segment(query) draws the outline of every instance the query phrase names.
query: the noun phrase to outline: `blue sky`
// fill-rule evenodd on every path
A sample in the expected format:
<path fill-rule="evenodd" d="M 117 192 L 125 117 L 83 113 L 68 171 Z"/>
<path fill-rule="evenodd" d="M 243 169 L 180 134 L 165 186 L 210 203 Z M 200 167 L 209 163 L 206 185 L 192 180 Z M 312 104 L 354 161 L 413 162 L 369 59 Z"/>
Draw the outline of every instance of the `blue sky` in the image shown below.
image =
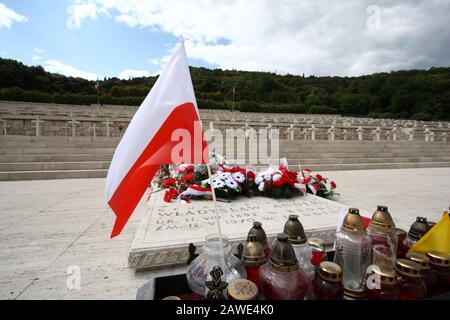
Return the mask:
<path fill-rule="evenodd" d="M 131 28 L 106 17 L 101 16 L 95 20 L 86 19 L 80 29 L 70 29 L 66 26 L 67 18 L 67 8 L 73 2 L 69 0 L 60 0 L 56 1 L 42 0 L 24 0 L 20 1 L 0 0 L 5 5 L 17 13 L 26 17 L 28 21 L 14 24 L 9 28 L 0 28 L 0 56 L 4 58 L 10 58 L 18 60 L 28 65 L 46 65 L 46 61 L 57 61 L 85 72 L 93 73 L 100 77 L 104 76 L 108 77 L 117 76 L 123 71 L 128 69 L 142 71 L 146 71 L 151 75 L 157 73 L 161 68 L 161 63 L 152 63 L 152 60 L 161 58 L 168 54 L 169 49 L 174 47 L 180 39 L 168 33 L 155 30 L 151 28 Z M 211 67 L 211 65 L 198 59 L 190 59 L 190 65 Z"/>
<path fill-rule="evenodd" d="M 406 69 L 427 69 L 431 67 L 450 66 L 450 29 L 447 24 L 450 13 L 450 0 L 348 0 L 344 2 L 331 0 L 268 0 L 262 1 L 228 0 L 0 0 L 0 56 L 15 59 L 27 64 L 40 64 L 48 71 L 87 78 L 120 76 L 125 77 L 157 74 L 171 55 L 181 34 L 186 38 L 186 49 L 191 65 L 229 69 L 275 72 L 281 74 L 329 75 L 350 76 Z"/>

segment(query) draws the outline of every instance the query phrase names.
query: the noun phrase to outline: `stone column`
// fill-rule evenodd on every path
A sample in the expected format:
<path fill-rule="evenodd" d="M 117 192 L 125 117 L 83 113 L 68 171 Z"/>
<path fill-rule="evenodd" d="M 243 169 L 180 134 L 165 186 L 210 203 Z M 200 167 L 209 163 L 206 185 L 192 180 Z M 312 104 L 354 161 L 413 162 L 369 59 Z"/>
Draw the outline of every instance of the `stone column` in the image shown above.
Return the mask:
<path fill-rule="evenodd" d="M 9 124 L 8 126 L 6 120 L 2 120 L 2 133 L 5 137 L 7 134 L 7 129 L 10 128 Z"/>
<path fill-rule="evenodd" d="M 333 124 L 327 131 L 328 136 L 328 140 L 330 140 L 334 141 L 335 139 L 335 128 Z"/>
<path fill-rule="evenodd" d="M 391 132 L 392 134 L 392 140 L 395 141 L 397 140 L 397 132 L 398 130 L 396 124 L 394 124 Z"/>
<path fill-rule="evenodd" d="M 363 134 L 364 130 L 360 125 L 356 131 L 358 135 L 358 141 L 362 141 L 363 139 Z"/>
<path fill-rule="evenodd" d="M 376 129 L 372 131 L 372 136 L 374 141 L 380 141 L 380 127 L 376 127 Z"/>
<path fill-rule="evenodd" d="M 71 136 L 74 137 L 76 136 L 76 125 L 81 122 L 75 120 L 75 118 L 73 118 L 67 123 L 71 125 L 72 132 Z"/>
<path fill-rule="evenodd" d="M 294 141 L 295 137 L 294 126 L 292 123 L 289 128 L 287 130 L 288 134 L 288 138 L 290 141 Z"/>
<path fill-rule="evenodd" d="M 311 133 L 311 140 L 315 140 L 315 136 L 317 129 L 313 123 L 310 129 Z"/>
<path fill-rule="evenodd" d="M 270 140 L 272 139 L 272 135 L 271 128 L 272 130 L 272 125 L 270 122 L 266 128 L 268 136 L 268 139 Z"/>
<path fill-rule="evenodd" d="M 64 135 L 67 139 L 68 133 L 69 126 L 68 123 L 65 123 L 64 128 Z"/>
<path fill-rule="evenodd" d="M 92 137 L 94 141 L 96 137 L 96 124 L 97 123 L 93 122 L 90 128 L 90 129 L 92 132 Z"/>
<path fill-rule="evenodd" d="M 33 120 L 30 122 L 35 123 L 35 136 L 37 137 L 41 136 L 41 129 L 40 124 L 46 122 L 42 120 L 38 117 L 36 117 L 36 120 Z"/>
<path fill-rule="evenodd" d="M 414 128 L 411 128 L 408 133 L 408 138 L 411 142 L 412 141 L 414 140 L 414 136 L 415 130 Z"/>
<path fill-rule="evenodd" d="M 343 140 L 346 141 L 348 137 L 347 130 L 348 129 L 343 129 Z"/>
<path fill-rule="evenodd" d="M 106 128 L 106 137 L 110 137 L 111 136 L 111 132 L 110 128 L 111 130 L 110 125 L 111 127 L 112 123 L 108 117 L 105 122 L 102 122 L 102 124 L 105 124 Z"/>

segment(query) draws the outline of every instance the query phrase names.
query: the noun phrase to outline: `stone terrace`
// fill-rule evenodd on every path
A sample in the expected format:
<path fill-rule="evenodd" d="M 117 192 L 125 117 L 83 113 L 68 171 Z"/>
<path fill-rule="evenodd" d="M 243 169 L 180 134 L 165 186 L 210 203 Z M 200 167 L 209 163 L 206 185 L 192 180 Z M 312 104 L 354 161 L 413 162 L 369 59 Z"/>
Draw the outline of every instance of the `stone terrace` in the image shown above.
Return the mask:
<path fill-rule="evenodd" d="M 272 135 L 269 129 L 278 129 L 280 133 L 280 156 L 286 156 L 291 164 L 296 166 L 299 162 L 315 170 L 342 170 L 396 168 L 450 167 L 450 144 L 447 140 L 450 129 L 450 123 L 343 117 L 335 115 L 243 113 L 223 110 L 208 110 L 201 109 L 200 114 L 204 129 L 220 130 L 223 134 L 227 129 L 241 129 L 236 131 L 248 144 L 259 129 L 267 129 L 267 138 L 271 141 Z M 126 106 L 82 106 L 0 101 L 0 124 L 2 131 L 0 137 L 0 180 L 20 180 L 105 177 L 115 148 L 137 108 Z M 266 165 L 269 157 L 256 165 Z"/>
<path fill-rule="evenodd" d="M 185 273 L 185 266 L 136 273 L 128 267 L 128 253 L 139 222 L 147 210 L 145 196 L 121 235 L 113 239 L 109 239 L 115 216 L 107 206 L 104 199 L 104 179 L 76 179 L 71 180 L 23 181 L 0 181 L 0 217 L 2 221 L 0 228 L 0 299 L 135 299 L 137 290 L 155 277 Z M 371 213 L 378 204 L 386 204 L 400 228 L 408 228 L 417 216 L 425 216 L 434 221 L 438 220 L 450 197 L 448 185 L 450 178 L 450 168 L 429 168 L 425 169 L 369 170 L 323 172 L 324 176 L 334 179 L 338 184 L 338 190 L 342 195 L 334 199 L 349 206 L 354 206 Z M 66 284 L 69 278 L 68 267 L 80 266 L 81 285 L 80 290 L 69 290 Z M 400 220 L 395 217 L 405 217 Z"/>

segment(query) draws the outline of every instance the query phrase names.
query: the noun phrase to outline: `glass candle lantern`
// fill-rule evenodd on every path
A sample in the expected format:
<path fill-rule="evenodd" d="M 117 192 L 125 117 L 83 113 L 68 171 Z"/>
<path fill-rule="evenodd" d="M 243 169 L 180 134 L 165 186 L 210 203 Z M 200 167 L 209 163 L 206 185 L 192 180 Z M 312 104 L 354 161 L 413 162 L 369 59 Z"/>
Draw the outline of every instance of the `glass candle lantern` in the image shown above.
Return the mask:
<path fill-rule="evenodd" d="M 318 300 L 342 300 L 343 296 L 343 287 L 341 281 L 342 268 L 335 263 L 327 261 L 322 261 L 320 265 L 319 275 L 313 280 L 312 284 L 315 297 Z"/>
<path fill-rule="evenodd" d="M 382 267 L 385 267 L 392 270 L 394 269 L 396 259 L 396 255 L 393 250 L 392 248 L 388 247 L 383 244 L 377 244 L 372 246 L 372 264 L 375 265 Z"/>
<path fill-rule="evenodd" d="M 430 228 L 430 226 L 428 223 L 427 218 L 423 217 L 417 217 L 415 222 L 411 225 L 410 229 L 407 234 L 404 240 L 403 241 L 402 247 L 402 251 L 406 254 L 409 250 L 420 238 L 427 233 Z"/>
<path fill-rule="evenodd" d="M 399 228 L 396 228 L 396 234 L 398 239 L 397 250 L 397 259 L 402 258 L 404 257 L 406 252 L 403 252 L 403 242 L 407 234 L 408 233 L 404 230 Z"/>
<path fill-rule="evenodd" d="M 301 223 L 298 219 L 298 215 L 290 215 L 289 218 L 284 227 L 284 233 L 288 236 L 289 242 L 292 246 L 295 252 L 296 257 L 300 268 L 304 271 L 310 282 L 314 277 L 314 267 L 311 262 L 311 257 L 312 253 L 304 231 L 304 229 Z"/>
<path fill-rule="evenodd" d="M 243 260 L 246 270 L 247 275 L 247 279 L 253 282 L 259 287 L 259 270 L 262 265 L 266 263 L 266 259 L 263 246 L 257 241 L 255 235 L 250 235 L 244 247 L 243 256 Z"/>
<path fill-rule="evenodd" d="M 270 254 L 270 250 L 267 239 L 267 235 L 262 227 L 262 223 L 258 221 L 253 221 L 253 225 L 248 234 L 247 239 L 248 240 L 251 235 L 255 235 L 256 239 L 263 247 L 265 254 L 266 258 L 268 258 Z"/>
<path fill-rule="evenodd" d="M 368 296 L 369 300 L 398 300 L 400 296 L 400 291 L 396 281 L 396 275 L 393 269 L 375 265 L 371 269 L 373 272 L 373 283 L 368 284 Z"/>
<path fill-rule="evenodd" d="M 379 250 L 384 252 L 385 255 L 389 255 L 392 256 L 385 261 L 391 263 L 387 267 L 393 269 L 397 255 L 397 250 L 398 240 L 394 222 L 389 212 L 387 207 L 379 205 L 374 213 L 367 229 L 367 233 L 371 238 L 372 242 L 372 246 L 381 245 L 388 249 L 384 250 Z M 377 264 L 374 261 L 373 264 Z"/>
<path fill-rule="evenodd" d="M 311 263 L 315 266 L 319 266 L 322 261 L 326 261 L 328 260 L 326 252 L 326 248 L 325 241 L 319 238 L 309 238 L 308 241 L 309 245 L 311 248 Z"/>
<path fill-rule="evenodd" d="M 336 246 L 335 262 L 343 268 L 342 282 L 344 287 L 347 291 L 356 292 L 365 290 L 365 277 L 367 268 L 371 263 L 371 252 L 372 250 L 371 239 L 367 234 L 364 228 L 364 225 L 358 209 L 354 208 L 350 208 L 348 213 L 345 217 L 340 229 L 336 234 Z"/>
<path fill-rule="evenodd" d="M 260 280 L 259 281 L 262 292 L 267 300 L 303 300 L 306 294 L 308 286 L 307 278 L 304 272 L 299 268 L 294 249 L 288 241 L 287 235 L 282 233 L 283 234 L 278 234 L 277 239 L 275 240 L 267 263 L 262 266 L 259 271 Z"/>
<path fill-rule="evenodd" d="M 420 271 L 420 266 L 416 263 L 412 261 L 405 259 L 399 259 L 396 261 L 395 270 L 397 274 L 396 278 L 400 291 L 400 300 L 413 300 L 422 299 L 426 297 L 427 293 L 427 288 Z"/>
<path fill-rule="evenodd" d="M 413 252 L 410 252 L 406 253 L 406 259 L 410 260 L 417 263 L 420 267 L 420 271 L 422 275 L 424 281 L 427 287 L 427 294 L 428 296 L 432 295 L 432 291 L 433 292 L 438 280 L 437 281 L 437 276 L 431 269 L 430 263 L 430 259 L 426 256 L 422 254 Z"/>
<path fill-rule="evenodd" d="M 450 255 L 441 253 L 435 251 L 431 251 L 426 254 L 430 261 L 432 272 L 436 275 L 437 279 L 437 285 L 435 289 L 435 294 L 450 291 Z"/>
<path fill-rule="evenodd" d="M 202 253 L 189 264 L 186 274 L 188 284 L 193 292 L 206 297 L 207 291 L 206 282 L 212 269 L 217 266 L 220 267 L 223 272 L 222 281 L 229 283 L 235 279 L 246 279 L 246 271 L 243 262 L 231 253 L 231 248 L 228 237 L 222 235 L 222 250 L 220 247 L 220 240 L 218 234 L 209 234 L 206 238 Z"/>

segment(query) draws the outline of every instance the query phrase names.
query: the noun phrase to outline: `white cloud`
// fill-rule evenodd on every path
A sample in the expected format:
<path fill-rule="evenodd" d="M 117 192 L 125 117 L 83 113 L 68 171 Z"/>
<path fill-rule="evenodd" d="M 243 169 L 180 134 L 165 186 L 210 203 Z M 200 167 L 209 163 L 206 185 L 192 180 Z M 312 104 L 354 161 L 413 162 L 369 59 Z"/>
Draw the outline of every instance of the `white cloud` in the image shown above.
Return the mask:
<path fill-rule="evenodd" d="M 42 56 L 42 55 L 45 51 L 44 50 L 39 48 L 35 48 L 32 56 L 32 62 L 39 62 L 41 60 Z"/>
<path fill-rule="evenodd" d="M 68 65 L 56 60 L 46 60 L 45 62 L 44 69 L 49 72 L 61 74 L 66 76 L 77 77 L 86 79 L 91 80 L 95 80 L 98 78 L 97 74 L 90 72 L 83 71 L 72 66 Z"/>
<path fill-rule="evenodd" d="M 97 12 L 99 9 L 94 2 L 90 1 L 78 0 L 72 3 L 67 9 L 67 13 L 69 14 L 66 24 L 69 29 L 79 29 L 81 26 L 81 20 L 85 18 L 97 19 Z"/>
<path fill-rule="evenodd" d="M 131 78 L 140 77 L 146 77 L 150 76 L 149 72 L 145 70 L 140 70 L 126 69 L 119 73 L 118 78 L 127 80 Z"/>
<path fill-rule="evenodd" d="M 354 75 L 408 68 L 427 68 L 433 66 L 450 65 L 450 29 L 447 22 L 450 15 L 450 6 L 448 0 L 355 0 L 339 1 L 319 0 L 251 1 L 245 0 L 223 1 L 201 0 L 156 0 L 152 1 L 132 0 L 77 0 L 72 4 L 69 19 L 73 19 L 75 27 L 80 27 L 82 19 L 86 17 L 94 18 L 101 12 L 131 28 L 146 28 L 185 37 L 188 57 L 200 59 L 224 69 L 260 70 L 281 73 L 328 75 Z"/>
<path fill-rule="evenodd" d="M 12 23 L 15 22 L 27 22 L 28 20 L 26 17 L 17 13 L 2 3 L 0 3 L 0 28 L 4 27 L 9 28 L 11 28 Z"/>

